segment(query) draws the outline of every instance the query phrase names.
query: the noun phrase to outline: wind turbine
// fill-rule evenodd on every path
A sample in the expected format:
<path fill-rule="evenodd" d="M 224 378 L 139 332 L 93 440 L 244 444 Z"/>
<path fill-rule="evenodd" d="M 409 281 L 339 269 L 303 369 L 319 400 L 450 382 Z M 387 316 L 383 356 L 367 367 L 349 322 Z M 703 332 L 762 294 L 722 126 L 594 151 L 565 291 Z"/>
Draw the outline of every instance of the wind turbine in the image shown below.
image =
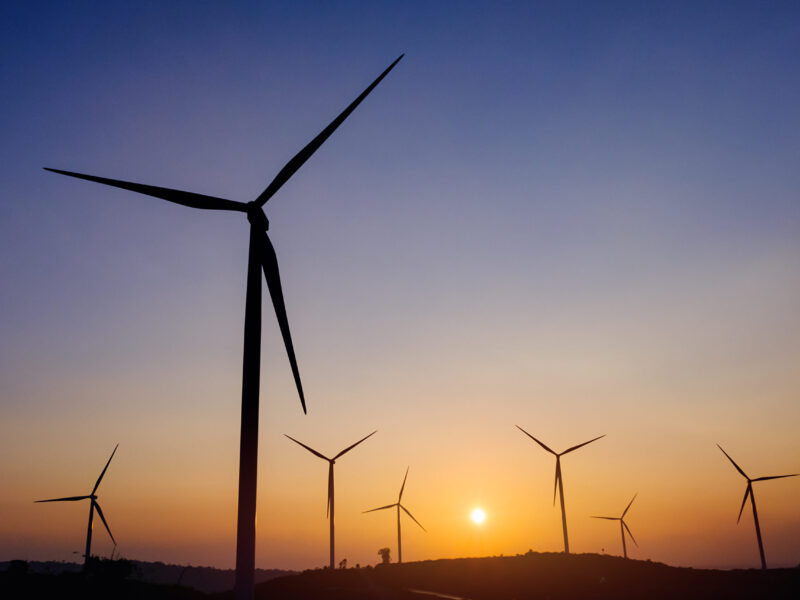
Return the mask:
<path fill-rule="evenodd" d="M 269 222 L 263 210 L 265 204 L 314 153 L 403 57 L 402 54 L 385 70 L 340 114 L 285 165 L 261 194 L 253 201 L 245 203 L 177 190 L 53 169 L 46 170 L 151 196 L 193 208 L 241 212 L 246 214 L 250 225 L 244 336 L 238 513 L 236 569 L 235 587 L 237 600 L 251 600 L 254 592 L 255 536 L 260 360 L 261 316 L 261 272 L 262 268 L 272 301 L 304 413 L 306 406 L 293 346 L 282 292 L 276 255 L 267 233 Z"/>
<path fill-rule="evenodd" d="M 330 520 L 330 568 L 335 570 L 334 551 L 334 465 L 336 460 L 376 433 L 377 430 L 341 451 L 332 458 L 328 458 L 317 451 L 286 434 L 283 435 L 298 444 L 316 456 L 321 458 L 329 463 L 328 476 L 328 491 L 326 517 Z"/>
<path fill-rule="evenodd" d="M 737 520 L 738 525 L 745 505 L 749 496 L 751 502 L 755 527 L 761 562 L 762 569 L 767 569 L 761 534 L 752 484 L 756 482 L 789 477 L 797 476 L 798 474 L 759 477 L 754 479 L 749 478 L 733 459 L 729 456 L 719 444 L 716 445 L 730 461 L 736 469 L 747 481 L 746 489 L 743 500 Z"/>
<path fill-rule="evenodd" d="M 634 543 L 638 548 L 638 544 L 624 520 L 625 515 L 638 494 L 637 492 L 631 500 L 620 517 L 592 516 L 592 518 L 611 520 L 619 521 L 622 539 L 623 554 L 624 558 L 627 558 L 627 550 L 625 536 L 626 531 Z"/>
<path fill-rule="evenodd" d="M 119 445 L 117 444 L 91 491 L 88 495 L 50 499 L 35 501 L 36 503 L 53 502 L 68 502 L 89 499 L 90 505 L 84 561 L 84 569 L 86 569 L 90 558 L 94 511 L 96 510 L 102 521 L 116 548 L 116 542 L 97 500 L 96 492 Z"/>
<path fill-rule="evenodd" d="M 517 425 L 517 428 L 533 440 L 549 453 L 553 454 L 556 458 L 553 505 L 555 505 L 556 495 L 557 491 L 560 498 L 564 544 L 564 552 L 569 553 L 569 546 L 563 487 L 563 482 L 560 459 L 564 455 L 580 448 L 605 436 L 605 434 L 588 441 L 569 448 L 561 453 L 557 453 L 526 431 Z"/>
<path fill-rule="evenodd" d="M 402 496 L 408 473 L 409 468 L 408 467 L 398 496 L 398 501 L 392 504 L 365 511 L 361 514 L 397 507 L 397 526 L 398 548 L 398 563 L 402 563 L 401 530 L 400 510 L 402 509 L 423 531 L 427 532 L 425 529 L 405 507 L 401 503 Z"/>

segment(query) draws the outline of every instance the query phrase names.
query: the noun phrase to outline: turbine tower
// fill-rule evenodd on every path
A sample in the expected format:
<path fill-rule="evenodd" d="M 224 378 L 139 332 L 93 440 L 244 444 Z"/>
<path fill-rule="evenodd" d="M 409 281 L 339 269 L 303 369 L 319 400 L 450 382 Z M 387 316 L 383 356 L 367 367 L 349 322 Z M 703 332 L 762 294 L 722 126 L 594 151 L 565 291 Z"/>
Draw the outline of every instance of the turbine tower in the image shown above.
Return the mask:
<path fill-rule="evenodd" d="M 401 503 L 401 501 L 409 469 L 408 466 L 400 490 L 397 502 L 392 504 L 364 511 L 362 514 L 396 507 L 397 511 L 397 527 L 398 549 L 398 563 L 402 563 L 401 529 L 401 523 L 400 514 L 401 508 L 423 531 L 427 532 L 425 529 L 405 507 Z"/>
<path fill-rule="evenodd" d="M 556 458 L 553 504 L 555 507 L 556 493 L 558 493 L 560 500 L 564 545 L 564 553 L 570 553 L 569 546 L 563 487 L 563 481 L 560 460 L 562 456 L 580 448 L 605 436 L 605 434 L 588 441 L 569 448 L 561 453 L 557 453 L 526 431 L 517 425 L 517 428 L 540 445 L 543 449 L 557 457 Z"/>
<path fill-rule="evenodd" d="M 117 444 L 95 483 L 89 495 L 41 500 L 35 501 L 36 503 L 53 502 L 65 502 L 78 501 L 88 499 L 90 500 L 90 506 L 84 559 L 84 569 L 86 569 L 91 555 L 91 547 L 93 523 L 94 511 L 96 510 L 102 521 L 116 548 L 116 542 L 111 531 L 98 502 L 96 493 L 99 486 L 118 447 Z"/>
<path fill-rule="evenodd" d="M 330 528 L 330 570 L 335 569 L 334 550 L 335 546 L 334 541 L 334 465 L 336 460 L 366 440 L 377 432 L 376 430 L 350 446 L 341 451 L 332 458 L 329 458 L 308 446 L 286 434 L 284 434 L 287 438 L 298 444 L 316 456 L 328 462 L 329 466 L 328 471 L 328 490 L 326 516 L 329 520 Z"/>
<path fill-rule="evenodd" d="M 263 209 L 265 204 L 315 152 L 401 59 L 402 54 L 385 70 L 342 112 L 283 167 L 263 192 L 253 201 L 247 203 L 171 189 L 53 169 L 46 170 L 151 196 L 192 208 L 240 212 L 246 214 L 250 224 L 244 335 L 239 481 L 235 591 L 236 600 L 252 600 L 254 591 L 256 499 L 261 327 L 261 270 L 263 270 L 303 410 L 307 411 L 284 303 L 276 254 L 267 234 L 269 223 Z"/>
<path fill-rule="evenodd" d="M 627 559 L 627 550 L 625 536 L 626 531 L 634 543 L 638 548 L 638 544 L 624 520 L 624 517 L 638 494 L 637 492 L 631 500 L 620 517 L 592 516 L 593 518 L 619 521 L 622 539 L 623 557 Z"/>
<path fill-rule="evenodd" d="M 798 474 L 759 477 L 754 479 L 749 478 L 733 459 L 729 456 L 719 444 L 716 445 L 730 461 L 736 469 L 747 481 L 746 489 L 737 520 L 738 525 L 745 505 L 749 496 L 753 512 L 754 522 L 762 568 L 763 569 L 767 568 L 761 534 L 752 484 L 756 482 L 789 477 L 797 476 Z"/>

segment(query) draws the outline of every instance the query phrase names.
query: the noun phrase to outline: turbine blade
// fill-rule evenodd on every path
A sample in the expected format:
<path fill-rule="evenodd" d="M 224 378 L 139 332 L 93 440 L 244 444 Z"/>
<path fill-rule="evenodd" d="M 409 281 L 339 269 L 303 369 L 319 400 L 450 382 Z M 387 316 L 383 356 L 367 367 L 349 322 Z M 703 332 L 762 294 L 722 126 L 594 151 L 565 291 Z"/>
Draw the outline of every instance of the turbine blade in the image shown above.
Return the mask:
<path fill-rule="evenodd" d="M 737 524 L 740 522 L 741 516 L 748 497 L 752 492 L 752 485 L 749 481 L 744 495 L 742 504 L 740 508 L 739 514 L 737 518 Z"/>
<path fill-rule="evenodd" d="M 602 434 L 604 435 L 599 436 L 588 441 L 569 448 L 561 453 L 561 455 L 563 455 L 573 451 L 591 443 L 605 437 L 606 434 Z"/>
<path fill-rule="evenodd" d="M 193 208 L 217 210 L 229 210 L 246 212 L 246 204 L 229 200 L 178 190 L 106 178 L 44 167 L 45 170 L 60 174 L 127 190 L 162 199 L 174 203 Z"/>
<path fill-rule="evenodd" d="M 556 464 L 555 477 L 554 485 L 553 502 L 553 506 L 555 506 L 557 490 L 559 480 L 561 477 L 560 458 L 561 457 L 557 456 Z"/>
<path fill-rule="evenodd" d="M 263 206 L 282 186 L 313 154 L 341 124 L 401 59 L 405 55 L 401 55 L 340 114 L 321 132 L 288 162 L 255 201 L 259 206 Z"/>
<path fill-rule="evenodd" d="M 734 466 L 740 474 L 744 477 L 749 480 L 749 478 L 733 459 L 729 456 L 719 444 L 717 444 L 718 447 Z"/>
<path fill-rule="evenodd" d="M 335 460 L 351 450 L 364 441 L 376 433 L 377 433 L 377 429 L 365 437 L 348 447 L 343 450 L 334 456 L 333 460 Z"/>
<path fill-rule="evenodd" d="M 636 541 L 634 537 L 624 520 L 620 521 L 622 522 L 624 528 L 627 532 L 631 539 L 638 548 L 638 544 Z"/>
<path fill-rule="evenodd" d="M 763 481 L 782 478 L 792 477 L 800 475 L 800 474 L 788 474 L 790 475 L 769 476 L 761 477 L 751 480 L 754 481 Z"/>
<path fill-rule="evenodd" d="M 398 505 L 400 501 L 401 500 L 408 473 L 410 467 L 409 465 L 405 474 L 403 482 L 401 486 L 401 487 L 398 498 Z"/>
<path fill-rule="evenodd" d="M 117 449 L 119 444 L 117 444 L 112 452 L 112 453 L 101 473 L 96 482 L 92 490 L 91 494 L 94 494 L 98 487 L 105 474 L 108 467 Z"/>
<path fill-rule="evenodd" d="M 333 494 L 333 461 L 329 461 L 328 486 L 327 506 L 326 511 L 326 518 L 329 518 L 331 505 Z"/>
<path fill-rule="evenodd" d="M 265 277 L 280 329 L 304 413 L 307 412 L 306 405 L 291 336 L 281 285 L 277 257 L 266 231 L 257 230 L 259 235 L 262 239 L 262 265 Z"/>
<path fill-rule="evenodd" d="M 556 453 L 551 449 L 522 428 L 520 426 L 516 425 L 517 428 L 537 443 L 543 448 L 547 451 L 557 456 L 559 455 Z"/>
<path fill-rule="evenodd" d="M 621 520 L 621 519 L 617 517 L 597 516 L 591 516 L 590 518 L 602 519 L 609 520 Z"/>
<path fill-rule="evenodd" d="M 313 449 L 299 441 L 286 434 L 284 434 L 287 438 L 293 441 L 307 450 L 313 454 L 327 461 L 331 460 L 330 459 Z"/>
<path fill-rule="evenodd" d="M 404 506 L 400 505 L 400 507 L 423 531 L 427 532 L 425 529 L 414 517 Z"/>
<path fill-rule="evenodd" d="M 90 498 L 92 497 L 89 494 L 84 496 L 68 497 L 42 500 L 34 501 L 36 503 L 50 502 L 71 501 L 77 501 Z"/>
<path fill-rule="evenodd" d="M 108 533 L 115 545 L 117 544 L 112 533 L 110 529 L 98 502 L 93 501 L 94 506 L 98 513 Z"/>
<path fill-rule="evenodd" d="M 621 519 L 622 517 L 623 519 L 638 494 L 638 491 L 631 500 L 624 511 L 623 511 Z"/>
<path fill-rule="evenodd" d="M 395 503 L 388 505 L 368 510 L 364 511 L 362 511 L 362 514 L 368 513 L 391 508 L 396 507 L 398 503 Z"/>

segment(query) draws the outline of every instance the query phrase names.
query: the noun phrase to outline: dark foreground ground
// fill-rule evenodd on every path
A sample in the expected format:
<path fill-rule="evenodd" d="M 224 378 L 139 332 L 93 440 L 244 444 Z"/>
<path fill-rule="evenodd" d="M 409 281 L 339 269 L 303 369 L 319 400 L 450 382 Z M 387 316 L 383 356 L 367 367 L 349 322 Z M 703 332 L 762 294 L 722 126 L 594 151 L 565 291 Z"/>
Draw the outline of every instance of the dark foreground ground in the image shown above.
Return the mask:
<path fill-rule="evenodd" d="M 330 600 L 431 600 L 435 598 L 460 598 L 472 600 L 536 600 L 718 599 L 800 599 L 800 569 L 742 570 L 725 571 L 679 568 L 657 563 L 593 554 L 573 555 L 531 553 L 523 556 L 441 560 L 387 565 L 370 568 L 339 570 L 316 570 L 270 580 L 256 586 L 256 598 L 279 600 L 311 599 Z M 0 598 L 12 600 L 25 598 L 30 600 L 72 598 L 90 600 L 102 598 L 140 599 L 232 600 L 233 593 L 206 594 L 180 586 L 150 584 L 108 577 L 83 578 L 77 574 L 52 575 L 0 573 Z"/>
<path fill-rule="evenodd" d="M 101 580 L 126 579 L 149 583 L 170 585 L 177 584 L 207 593 L 222 592 L 233 589 L 235 577 L 233 569 L 219 569 L 211 567 L 178 565 L 144 561 L 126 560 L 95 559 L 95 570 L 100 570 Z M 18 573 L 23 571 L 27 574 L 59 575 L 69 573 L 82 573 L 83 564 L 68 562 L 46 561 L 31 561 L 24 564 L 18 562 L 13 569 L 11 561 L 0 561 L 0 573 L 10 570 Z M 296 574 L 296 571 L 273 569 L 256 569 L 255 580 L 257 584 L 279 576 Z"/>

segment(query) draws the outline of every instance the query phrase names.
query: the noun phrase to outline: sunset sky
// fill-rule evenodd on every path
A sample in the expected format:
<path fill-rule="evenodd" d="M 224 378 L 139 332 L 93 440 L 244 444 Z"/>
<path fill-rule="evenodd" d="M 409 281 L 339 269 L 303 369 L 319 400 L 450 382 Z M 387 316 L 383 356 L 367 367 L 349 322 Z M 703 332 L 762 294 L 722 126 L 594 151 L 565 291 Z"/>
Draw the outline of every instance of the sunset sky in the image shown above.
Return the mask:
<path fill-rule="evenodd" d="M 800 5 L 795 2 L 343 2 L 11 2 L 0 9 L 0 559 L 81 560 L 88 504 L 33 504 L 36 499 L 87 494 L 116 443 L 120 447 L 99 490 L 101 505 L 125 558 L 230 568 L 234 565 L 243 325 L 248 226 L 242 214 L 205 212 L 45 172 L 47 166 L 246 201 L 256 198 L 281 167 L 402 52 L 407 56 L 266 206 L 309 410 L 303 416 L 272 308 L 265 297 L 263 316 L 257 567 L 302 569 L 327 564 L 326 464 L 282 436 L 289 435 L 331 456 L 377 428 L 377 434 L 336 463 L 337 560 L 373 565 L 384 545 L 397 557 L 394 513 L 362 511 L 395 501 L 406 467 L 410 467 L 403 503 L 429 532 L 403 520 L 403 559 L 410 560 L 562 550 L 560 513 L 552 504 L 554 459 L 516 429 L 518 424 L 558 451 L 602 434 L 606 437 L 562 459 L 571 551 L 621 554 L 618 525 L 588 517 L 618 514 L 638 491 L 626 520 L 639 544 L 629 555 L 678 565 L 756 568 L 758 554 L 749 507 L 735 524 L 746 483 L 714 445 L 719 442 L 751 477 L 800 472 Z M 769 566 L 800 564 L 800 481 L 799 477 L 754 485 Z M 94 551 L 108 556 L 112 545 L 97 521 Z M 469 519 L 476 506 L 487 513 L 481 526 Z"/>

